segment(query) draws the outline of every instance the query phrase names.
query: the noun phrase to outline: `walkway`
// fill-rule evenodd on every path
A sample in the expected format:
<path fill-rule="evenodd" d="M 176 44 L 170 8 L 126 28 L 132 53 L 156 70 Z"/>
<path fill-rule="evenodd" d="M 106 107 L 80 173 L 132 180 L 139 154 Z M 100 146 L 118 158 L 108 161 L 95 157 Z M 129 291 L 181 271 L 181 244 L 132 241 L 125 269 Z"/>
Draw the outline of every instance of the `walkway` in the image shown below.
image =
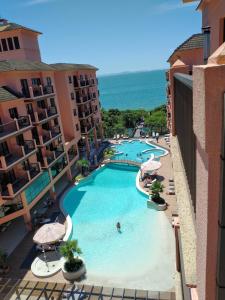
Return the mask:
<path fill-rule="evenodd" d="M 175 300 L 175 292 L 155 292 L 144 290 L 127 289 L 106 287 L 101 286 L 83 285 L 79 285 L 60 283 L 55 283 L 32 281 L 19 280 L 3 279 L 0 278 L 0 294 L 1 300 L 8 300 L 21 299 L 25 300 L 32 299 L 37 299 L 44 300 L 49 299 L 53 300 L 60 299 L 83 299 L 94 300 L 98 299 L 107 300 L 111 299 L 118 300 L 138 299 L 142 300 Z"/>
<path fill-rule="evenodd" d="M 140 167 L 142 163 L 140 163 L 135 161 L 129 160 L 116 160 L 111 159 L 103 161 L 103 164 L 116 163 L 128 164 L 129 165 Z"/>

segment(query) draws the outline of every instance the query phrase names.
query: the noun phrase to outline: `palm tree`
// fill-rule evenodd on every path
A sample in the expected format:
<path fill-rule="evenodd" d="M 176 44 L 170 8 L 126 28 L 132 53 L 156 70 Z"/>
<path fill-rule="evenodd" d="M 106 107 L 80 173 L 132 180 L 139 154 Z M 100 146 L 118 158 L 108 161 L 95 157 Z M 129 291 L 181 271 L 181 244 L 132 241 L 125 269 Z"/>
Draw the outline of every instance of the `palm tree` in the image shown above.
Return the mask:
<path fill-rule="evenodd" d="M 82 252 L 79 246 L 78 245 L 78 240 L 72 240 L 70 241 L 66 241 L 65 244 L 60 247 L 60 252 L 62 255 L 66 260 L 65 264 L 65 268 L 67 272 L 73 272 L 79 270 L 79 268 L 83 265 L 83 261 L 78 257 L 79 254 L 82 254 Z M 74 257 L 74 253 L 78 254 L 77 255 L 76 257 Z"/>
<path fill-rule="evenodd" d="M 81 159 L 77 161 L 77 166 L 80 170 L 82 174 L 83 176 L 85 172 L 89 167 L 89 161 L 85 159 Z"/>
<path fill-rule="evenodd" d="M 164 187 L 162 183 L 160 181 L 156 180 L 157 181 L 153 182 L 150 188 L 151 192 L 151 199 L 154 201 L 156 201 L 160 199 L 160 193 L 162 193 L 164 189 Z"/>

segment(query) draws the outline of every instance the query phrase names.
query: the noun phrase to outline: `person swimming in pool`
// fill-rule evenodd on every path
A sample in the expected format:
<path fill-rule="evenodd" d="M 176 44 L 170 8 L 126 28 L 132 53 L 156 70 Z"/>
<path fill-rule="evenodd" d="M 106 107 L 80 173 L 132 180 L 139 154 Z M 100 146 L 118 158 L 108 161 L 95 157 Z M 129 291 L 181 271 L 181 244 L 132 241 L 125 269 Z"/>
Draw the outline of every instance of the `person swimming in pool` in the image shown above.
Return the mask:
<path fill-rule="evenodd" d="M 120 222 L 117 222 L 116 227 L 117 227 L 117 231 L 120 232 L 121 232 L 121 226 Z"/>

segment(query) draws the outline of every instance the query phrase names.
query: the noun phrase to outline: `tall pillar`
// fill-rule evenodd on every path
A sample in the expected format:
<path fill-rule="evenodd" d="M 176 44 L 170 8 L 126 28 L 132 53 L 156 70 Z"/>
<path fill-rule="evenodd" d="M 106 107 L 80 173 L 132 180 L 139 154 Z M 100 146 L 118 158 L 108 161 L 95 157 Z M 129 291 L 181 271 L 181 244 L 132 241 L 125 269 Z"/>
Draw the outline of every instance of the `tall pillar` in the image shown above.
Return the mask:
<path fill-rule="evenodd" d="M 21 195 L 21 199 L 25 212 L 23 216 L 26 227 L 28 231 L 31 231 L 32 229 L 31 215 L 30 212 L 26 198 L 25 192 L 22 192 Z"/>
<path fill-rule="evenodd" d="M 97 131 L 95 126 L 93 131 L 94 133 L 94 138 L 95 148 L 98 149 L 99 147 L 98 141 L 97 138 Z"/>
<path fill-rule="evenodd" d="M 49 189 L 50 197 L 52 200 L 56 201 L 57 197 L 55 190 L 55 187 L 54 186 Z"/>
<path fill-rule="evenodd" d="M 72 182 L 73 178 L 71 170 L 71 168 L 69 167 L 66 173 L 67 175 L 67 179 Z"/>
<path fill-rule="evenodd" d="M 102 123 L 100 123 L 99 126 L 100 135 L 102 140 L 104 139 L 104 131 Z"/>
<path fill-rule="evenodd" d="M 88 138 L 88 135 L 86 135 L 85 138 L 86 148 L 87 156 L 91 155 L 90 154 L 90 146 Z"/>

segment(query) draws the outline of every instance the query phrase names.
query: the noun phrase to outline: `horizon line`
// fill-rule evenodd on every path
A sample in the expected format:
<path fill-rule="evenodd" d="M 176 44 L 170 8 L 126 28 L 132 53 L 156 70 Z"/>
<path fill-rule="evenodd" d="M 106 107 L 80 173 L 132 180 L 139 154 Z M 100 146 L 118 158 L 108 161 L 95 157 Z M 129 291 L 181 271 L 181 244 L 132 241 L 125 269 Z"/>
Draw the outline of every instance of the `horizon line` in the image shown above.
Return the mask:
<path fill-rule="evenodd" d="M 98 77 L 103 76 L 101 77 L 105 76 L 120 75 L 124 74 L 125 76 L 125 74 L 136 73 L 146 72 L 157 71 L 162 71 L 168 69 L 166 68 L 158 68 L 160 69 L 156 68 L 158 69 L 153 69 L 147 70 L 149 69 L 142 70 L 126 71 L 117 72 L 109 73 L 100 73 L 98 76 Z"/>

